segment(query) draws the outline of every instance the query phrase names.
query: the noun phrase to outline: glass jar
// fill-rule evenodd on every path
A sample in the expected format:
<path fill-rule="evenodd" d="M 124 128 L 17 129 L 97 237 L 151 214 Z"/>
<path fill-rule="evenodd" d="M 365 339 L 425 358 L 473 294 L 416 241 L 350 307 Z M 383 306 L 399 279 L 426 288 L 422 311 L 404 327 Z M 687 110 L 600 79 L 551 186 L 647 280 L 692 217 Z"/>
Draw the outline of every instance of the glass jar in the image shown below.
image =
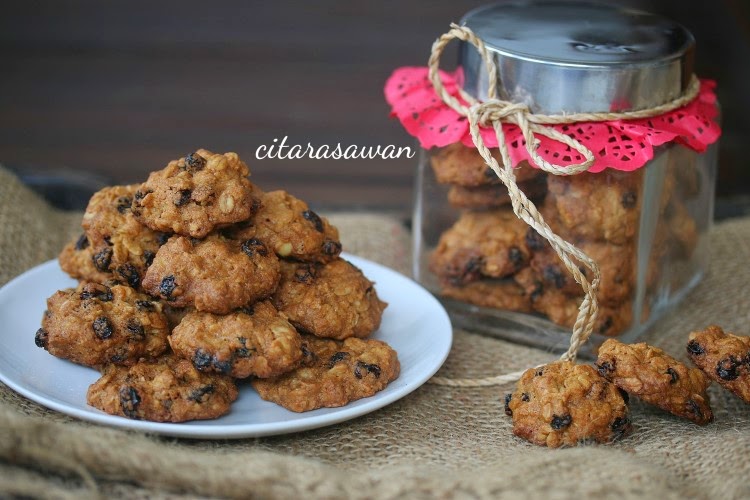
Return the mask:
<path fill-rule="evenodd" d="M 716 140 L 702 150 L 681 140 L 655 141 L 651 159 L 639 165 L 629 150 L 597 154 L 597 169 L 572 176 L 552 175 L 521 161 L 514 170 L 518 187 L 533 201 L 553 231 L 594 259 L 600 267 L 599 314 L 592 338 L 594 347 L 611 335 L 632 342 L 701 280 L 708 258 L 707 234 L 712 222 L 717 158 Z M 442 299 L 456 326 L 492 334 L 517 342 L 558 350 L 566 349 L 584 292 L 545 240 L 515 215 L 506 189 L 475 148 L 460 142 L 422 150 L 416 178 L 413 236 L 414 278 Z M 684 27 L 660 17 L 610 6 L 558 2 L 550 3 L 497 4 L 472 11 L 462 20 L 486 45 L 498 69 L 498 98 L 527 104 L 532 113 L 551 114 L 618 111 L 648 108 L 670 101 L 686 91 L 692 71 L 694 39 Z M 481 101 L 487 98 L 487 71 L 473 45 L 461 44 L 458 79 L 464 90 Z M 612 137 L 628 132 L 610 127 Z M 620 166 L 605 164 L 615 154 Z M 558 158 L 559 162 L 575 163 L 573 158 Z M 636 168 L 622 164 L 632 159 Z M 497 148 L 490 149 L 499 161 Z"/>

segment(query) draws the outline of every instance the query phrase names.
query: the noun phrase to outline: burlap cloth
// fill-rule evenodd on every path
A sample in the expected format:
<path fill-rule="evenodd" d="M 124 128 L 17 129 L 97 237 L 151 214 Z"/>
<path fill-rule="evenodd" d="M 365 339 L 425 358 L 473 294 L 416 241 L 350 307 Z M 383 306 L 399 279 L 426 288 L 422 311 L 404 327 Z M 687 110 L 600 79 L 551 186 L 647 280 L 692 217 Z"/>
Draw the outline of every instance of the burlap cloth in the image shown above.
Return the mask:
<path fill-rule="evenodd" d="M 502 395 L 509 387 L 479 388 L 450 388 L 427 384 L 406 398 L 366 416 L 330 427 L 291 435 L 258 439 L 198 441 L 172 439 L 93 425 L 50 411 L 0 385 L 0 495 L 63 498 L 88 496 L 160 498 L 225 497 L 495 497 L 566 498 L 572 496 L 686 498 L 750 498 L 750 406 L 714 385 L 709 389 L 716 422 L 702 428 L 636 402 L 632 406 L 634 434 L 614 445 L 552 450 L 539 448 L 512 436 L 509 418 L 503 414 Z M 707 277 L 672 314 L 658 323 L 646 340 L 682 358 L 687 331 L 713 323 L 750 334 L 750 218 L 720 224 L 711 232 L 713 261 Z M 59 213 L 51 209 L 4 169 L 0 168 L 0 285 L 32 266 L 56 256 L 65 241 L 79 230 L 80 214 Z M 453 349 L 440 374 L 449 377 L 481 377 L 524 368 L 554 359 L 552 354 L 457 330 Z M 332 214 L 332 221 L 340 227 L 345 249 L 408 273 L 408 234 L 396 220 L 376 214 Z"/>

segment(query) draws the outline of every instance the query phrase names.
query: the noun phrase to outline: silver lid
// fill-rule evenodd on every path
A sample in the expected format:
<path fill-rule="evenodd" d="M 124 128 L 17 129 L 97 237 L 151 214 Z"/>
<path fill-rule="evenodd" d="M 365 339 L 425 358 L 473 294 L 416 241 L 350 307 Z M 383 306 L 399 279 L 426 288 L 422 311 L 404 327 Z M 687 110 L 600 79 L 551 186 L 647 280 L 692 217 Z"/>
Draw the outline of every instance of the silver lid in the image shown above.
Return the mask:
<path fill-rule="evenodd" d="M 687 86 L 693 71 L 694 37 L 685 27 L 663 17 L 613 6 L 574 2 L 528 1 L 496 4 L 478 8 L 465 15 L 462 22 L 481 38 L 494 58 L 498 71 L 498 98 L 527 104 L 532 112 L 548 114 L 619 111 L 647 108 L 667 102 L 679 96 Z M 488 80 L 486 70 L 475 48 L 471 44 L 461 43 L 459 61 L 464 70 L 464 88 L 470 94 L 482 100 L 486 99 Z"/>

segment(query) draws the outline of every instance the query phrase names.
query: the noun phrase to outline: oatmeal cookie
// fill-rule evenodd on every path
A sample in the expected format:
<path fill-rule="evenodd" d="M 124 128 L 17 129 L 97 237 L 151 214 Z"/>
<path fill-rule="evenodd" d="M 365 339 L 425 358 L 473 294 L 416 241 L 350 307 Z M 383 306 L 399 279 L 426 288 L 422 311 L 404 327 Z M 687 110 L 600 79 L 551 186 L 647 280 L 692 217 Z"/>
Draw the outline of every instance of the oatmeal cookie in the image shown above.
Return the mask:
<path fill-rule="evenodd" d="M 130 367 L 108 365 L 103 371 L 102 377 L 89 387 L 87 394 L 87 403 L 109 414 L 122 416 L 132 419 L 166 422 L 180 422 L 192 420 L 216 418 L 228 412 L 231 404 L 238 396 L 237 388 L 230 377 L 216 374 L 201 373 L 187 360 L 178 358 L 170 354 L 154 360 L 143 360 Z"/>
<path fill-rule="evenodd" d="M 531 312 L 531 297 L 524 289 L 512 280 L 499 280 L 483 279 L 459 286 L 447 284 L 441 287 L 440 295 L 479 306 L 511 311 L 526 312 Z"/>
<path fill-rule="evenodd" d="M 185 307 L 192 306 L 199 311 L 226 314 L 237 308 L 269 296 L 275 291 L 280 277 L 278 260 L 274 253 L 260 240 L 253 238 L 243 242 L 226 239 L 219 235 L 211 235 L 202 241 L 175 235 L 159 250 L 142 283 L 143 288 L 153 296 L 161 298 L 174 307 Z"/>
<path fill-rule="evenodd" d="M 82 365 L 95 367 L 110 363 L 130 365 L 142 357 L 156 357 L 167 349 L 168 328 L 166 318 L 162 313 L 160 304 L 126 286 L 118 285 L 111 287 L 91 282 L 83 282 L 77 288 L 58 291 L 47 300 L 47 308 L 42 321 L 42 327 L 37 332 L 35 338 L 36 345 L 45 349 L 53 355 Z"/>
<path fill-rule="evenodd" d="M 509 209 L 501 210 L 463 213 L 455 224 L 442 234 L 435 250 L 430 257 L 429 269 L 443 280 L 456 286 L 468 283 L 482 277 L 503 278 L 519 271 L 528 263 L 531 253 L 527 247 L 525 238 L 527 230 L 526 224 Z"/>
<path fill-rule="evenodd" d="M 577 247 L 596 262 L 600 266 L 601 279 L 597 297 L 602 302 L 607 304 L 616 305 L 631 298 L 635 288 L 636 272 L 635 250 L 632 244 L 620 245 L 615 245 L 604 242 L 587 241 L 574 243 Z M 569 295 L 582 295 L 582 289 L 553 250 L 548 244 L 544 250 L 535 252 L 531 260 L 531 267 L 542 280 L 545 286 L 562 292 Z M 588 279 L 592 279 L 591 273 L 582 265 L 582 270 Z"/>
<path fill-rule="evenodd" d="M 133 196 L 132 213 L 138 221 L 156 231 L 170 232 L 202 239 L 215 228 L 249 219 L 258 207 L 258 201 L 253 195 L 254 187 L 247 178 L 249 171 L 245 163 L 240 160 L 236 153 L 215 154 L 206 150 L 200 149 L 186 157 L 171 162 L 162 170 L 151 173 L 147 181 L 140 186 Z"/>
<path fill-rule="evenodd" d="M 587 365 L 578 365 L 564 360 L 526 371 L 518 382 L 515 392 L 505 396 L 505 413 L 512 417 L 514 434 L 535 444 L 549 447 L 574 446 L 582 442 L 606 443 L 622 438 L 632 430 L 627 404 L 617 387 L 598 375 L 595 369 Z"/>
<path fill-rule="evenodd" d="M 714 420 L 706 390 L 711 382 L 702 371 L 696 368 L 689 368 L 657 348 L 644 343 L 632 344 L 624 344 L 614 339 L 608 339 L 599 349 L 596 365 L 600 374 L 628 393 L 681 417 L 700 425 L 704 425 Z"/>
<path fill-rule="evenodd" d="M 236 234 L 243 238 L 255 237 L 267 243 L 279 257 L 305 261 L 328 262 L 337 258 L 342 249 L 338 231 L 326 218 L 320 216 L 310 209 L 306 203 L 284 191 L 272 191 L 261 195 L 261 208 L 249 225 L 241 225 Z"/>
<path fill-rule="evenodd" d="M 387 304 L 379 299 L 372 282 L 367 279 L 360 269 L 343 259 L 339 259 L 327 264 L 282 262 L 282 280 L 273 298 L 274 305 L 289 318 L 290 322 L 301 331 L 320 337 L 332 338 L 341 340 L 350 337 L 366 337 L 376 330 L 380 325 L 382 314 Z"/>
<path fill-rule="evenodd" d="M 699 368 L 710 378 L 746 402 L 750 404 L 750 337 L 735 335 L 724 331 L 721 327 L 713 325 L 704 330 L 690 333 L 687 349 L 688 355 L 695 365 Z"/>
<path fill-rule="evenodd" d="M 605 173 L 592 174 L 586 173 L 570 176 L 547 175 L 548 198 L 556 207 L 560 222 L 576 236 L 591 240 L 602 240 L 617 244 L 624 244 L 636 236 L 639 225 L 643 175 L 640 170 L 632 172 L 622 172 L 609 170 Z"/>
<path fill-rule="evenodd" d="M 253 379 L 252 384 L 262 398 L 280 405 L 289 410 L 297 412 L 303 412 L 325 407 L 340 407 L 352 401 L 371 396 L 382 390 L 399 375 L 400 367 L 396 352 L 384 342 L 378 340 L 351 338 L 341 341 L 321 339 L 311 336 L 304 336 L 302 346 L 304 358 L 301 366 L 297 369 L 273 379 Z"/>
<path fill-rule="evenodd" d="M 583 296 L 576 296 L 568 295 L 552 287 L 545 286 L 544 281 L 537 277 L 535 273 L 524 272 L 517 275 L 515 279 L 526 291 L 530 298 L 532 307 L 535 311 L 548 317 L 553 323 L 568 328 L 572 328 L 576 321 Z M 607 336 L 615 336 L 629 328 L 633 323 L 633 303 L 629 299 L 618 304 L 609 306 L 603 303 L 599 303 L 599 312 L 594 327 L 594 333 Z M 648 315 L 648 310 L 643 312 L 644 320 Z"/>
<path fill-rule="evenodd" d="M 245 378 L 252 375 L 261 378 L 266 378 L 280 375 L 295 367 L 302 357 L 300 336 L 292 325 L 276 309 L 269 301 L 262 301 L 225 316 L 219 316 L 209 313 L 193 312 L 186 315 L 169 338 L 170 345 L 177 355 L 192 360 L 195 367 L 202 371 L 212 371 L 229 375 L 235 378 Z"/>
<path fill-rule="evenodd" d="M 507 188 L 501 184 L 490 184 L 474 187 L 469 187 L 458 185 L 453 185 L 448 192 L 447 198 L 451 206 L 458 208 L 480 210 L 497 208 L 510 205 L 510 199 Z M 543 198 L 547 190 L 547 186 L 545 175 L 538 175 L 532 179 L 517 183 L 519 187 L 529 199 L 538 201 Z"/>
<path fill-rule="evenodd" d="M 492 170 L 488 167 L 476 148 L 464 146 L 463 144 L 457 143 L 431 151 L 431 164 L 437 180 L 440 183 L 470 187 L 474 187 L 491 184 L 501 184 L 500 180 Z M 517 182 L 523 182 L 534 178 L 543 172 L 530 166 L 526 162 L 522 162 L 514 171 Z M 497 161 L 501 162 L 499 150 L 492 148 L 492 155 Z"/>
<path fill-rule="evenodd" d="M 115 278 L 137 289 L 147 268 L 151 263 L 160 246 L 168 240 L 169 234 L 154 231 L 139 223 L 131 213 L 132 198 L 139 185 L 106 187 L 93 195 L 83 217 L 82 225 L 94 248 L 94 253 L 101 256 L 94 264 L 103 266 L 108 262 L 107 269 L 113 273 Z"/>
<path fill-rule="evenodd" d="M 70 242 L 64 247 L 58 259 L 61 268 L 74 279 L 92 281 L 99 283 L 105 283 L 114 280 L 114 276 L 109 271 L 111 259 L 111 254 L 94 248 L 85 234 L 82 234 Z"/>

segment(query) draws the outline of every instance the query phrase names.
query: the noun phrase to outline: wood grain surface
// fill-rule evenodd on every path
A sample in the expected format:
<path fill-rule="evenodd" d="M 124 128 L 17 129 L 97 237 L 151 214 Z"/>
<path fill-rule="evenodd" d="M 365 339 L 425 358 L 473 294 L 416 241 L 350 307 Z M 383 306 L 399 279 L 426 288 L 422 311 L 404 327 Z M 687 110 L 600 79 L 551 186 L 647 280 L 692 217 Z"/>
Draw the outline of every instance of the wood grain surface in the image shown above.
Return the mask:
<path fill-rule="evenodd" d="M 109 2 L 40 0 L 3 2 L 0 18 L 0 160 L 29 175 L 63 171 L 64 167 L 118 182 L 135 182 L 172 159 L 202 146 L 216 151 L 235 150 L 248 161 L 255 181 L 268 190 L 282 186 L 315 204 L 330 207 L 377 207 L 407 211 L 411 203 L 414 160 L 255 160 L 256 147 L 287 135 L 292 143 L 414 146 L 413 141 L 390 116 L 382 95 L 383 83 L 394 68 L 403 65 L 425 65 L 432 40 L 470 9 L 485 2 L 465 0 L 385 1 L 248 2 L 150 1 Z M 683 22 L 697 35 L 700 74 L 720 80 L 719 94 L 725 108 L 720 193 L 750 193 L 750 164 L 741 154 L 750 131 L 743 114 L 750 114 L 750 99 L 746 90 L 750 69 L 748 5 L 740 0 L 712 2 L 643 1 L 619 2 L 660 11 Z"/>

